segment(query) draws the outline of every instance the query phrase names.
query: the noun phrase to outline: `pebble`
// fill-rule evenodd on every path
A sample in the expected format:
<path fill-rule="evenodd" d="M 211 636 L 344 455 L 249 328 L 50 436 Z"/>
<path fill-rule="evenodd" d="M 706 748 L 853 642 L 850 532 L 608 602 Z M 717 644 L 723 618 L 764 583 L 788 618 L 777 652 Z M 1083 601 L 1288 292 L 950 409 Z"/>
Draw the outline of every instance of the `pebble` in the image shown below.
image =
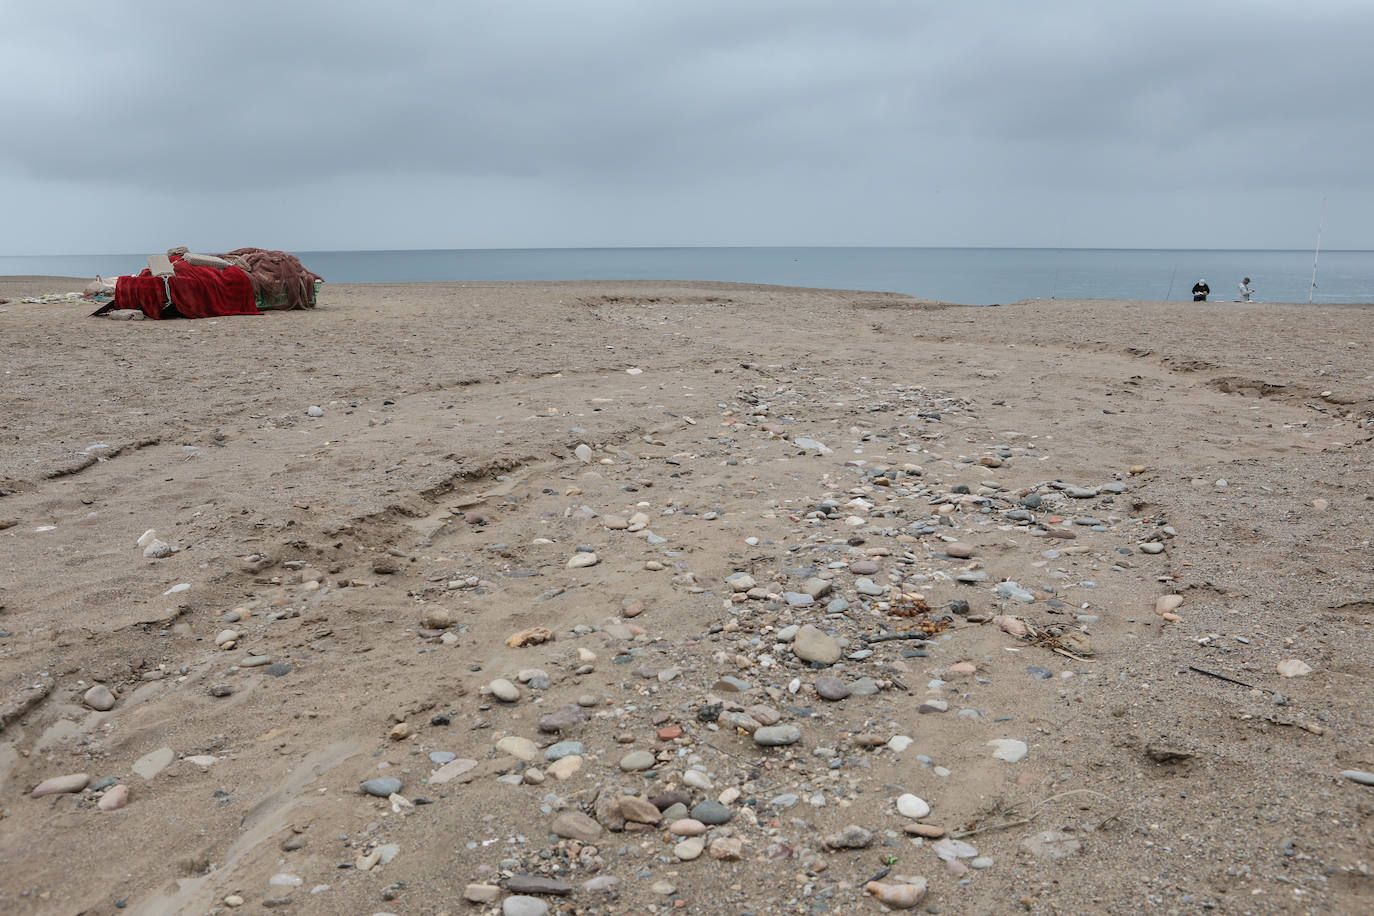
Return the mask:
<path fill-rule="evenodd" d="M 886 906 L 895 909 L 913 909 L 922 901 L 927 889 L 927 881 L 923 878 L 914 878 L 905 883 L 896 883 L 872 881 L 865 885 L 864 890 Z"/>
<path fill-rule="evenodd" d="M 1000 582 L 996 587 L 996 593 L 1000 597 L 1025 603 L 1032 603 L 1036 600 L 1034 594 L 1013 581 Z"/>
<path fill-rule="evenodd" d="M 1171 594 L 1161 596 L 1156 599 L 1154 609 L 1156 614 L 1163 615 L 1174 611 L 1181 606 L 1184 600 L 1182 595 Z"/>
<path fill-rule="evenodd" d="M 832 664 L 841 658 L 841 647 L 838 640 L 828 635 L 815 626 L 809 624 L 800 628 L 793 642 L 793 652 L 800 658 L 806 661 Z"/>
<path fill-rule="evenodd" d="M 705 848 L 704 841 L 697 837 L 693 837 L 675 844 L 672 851 L 678 859 L 684 861 L 692 861 L 701 856 Z"/>
<path fill-rule="evenodd" d="M 751 589 L 755 588 L 757 584 L 756 580 L 749 574 L 742 572 L 738 572 L 726 577 L 725 582 L 731 587 L 734 592 L 747 592 Z"/>
<path fill-rule="evenodd" d="M 802 734 L 799 727 L 791 725 L 779 725 L 762 727 L 755 731 L 753 736 L 756 744 L 767 747 L 785 746 L 794 744 L 801 740 Z"/>
<path fill-rule="evenodd" d="M 831 702 L 842 700 L 851 695 L 851 690 L 840 678 L 824 676 L 816 679 L 814 686 L 818 695 L 822 698 Z"/>
<path fill-rule="evenodd" d="M 107 789 L 98 802 L 98 808 L 103 811 L 109 811 L 123 809 L 128 803 L 130 791 L 128 785 L 118 784 Z"/>
<path fill-rule="evenodd" d="M 580 770 L 584 762 L 584 757 L 580 755 L 570 755 L 561 758 L 548 766 L 548 774 L 561 781 L 569 778 Z"/>
<path fill-rule="evenodd" d="M 902 816 L 913 819 L 923 818 L 930 814 L 931 808 L 928 803 L 916 795 L 907 793 L 900 796 L 896 802 L 897 810 Z"/>
<path fill-rule="evenodd" d="M 167 558 L 172 555 L 173 551 L 171 547 L 167 542 L 160 540 L 154 540 L 146 546 L 143 552 L 144 558 L 157 559 Z"/>
<path fill-rule="evenodd" d="M 250 655 L 238 662 L 239 667 L 248 668 L 266 666 L 272 664 L 273 660 L 271 656 L 265 655 Z"/>
<path fill-rule="evenodd" d="M 974 548 L 969 544 L 958 542 L 947 543 L 944 547 L 944 551 L 946 555 L 953 558 L 964 559 L 971 558 L 974 554 Z"/>
<path fill-rule="evenodd" d="M 580 741 L 569 740 L 556 743 L 545 749 L 544 754 L 545 759 L 550 762 L 555 762 L 563 758 L 576 755 L 580 756 L 586 753 L 585 745 Z"/>
<path fill-rule="evenodd" d="M 87 690 L 83 696 L 83 702 L 92 709 L 99 711 L 108 711 L 114 707 L 116 700 L 112 692 L 105 685 L 97 684 Z"/>
<path fill-rule="evenodd" d="M 672 822 L 669 826 L 669 831 L 673 836 L 694 837 L 704 834 L 707 828 L 702 821 L 692 818 L 680 818 Z"/>
<path fill-rule="evenodd" d="M 1374 786 L 1374 773 L 1366 771 L 1354 770 L 1344 770 L 1340 775 L 1344 778 L 1362 785 L 1370 786 Z"/>
<path fill-rule="evenodd" d="M 646 799 L 636 796 L 622 796 L 617 803 L 620 815 L 628 821 L 652 825 L 660 823 L 662 815 L 658 808 L 651 802 Z"/>
<path fill-rule="evenodd" d="M 466 885 L 463 894 L 464 898 L 472 903 L 487 904 L 494 903 L 501 895 L 501 888 L 495 885 L 475 883 Z"/>
<path fill-rule="evenodd" d="M 640 750 L 630 752 L 621 758 L 618 765 L 621 770 L 627 772 L 637 772 L 651 769 L 656 765 L 657 761 L 655 756 L 652 752 Z"/>
<path fill-rule="evenodd" d="M 910 835 L 919 836 L 927 838 L 936 839 L 944 836 L 946 831 L 942 828 L 936 825 L 920 823 L 909 823 L 903 825 L 904 832 Z"/>
<path fill-rule="evenodd" d="M 432 785 L 443 784 L 476 768 L 478 762 L 472 759 L 456 758 L 442 765 L 430 775 L 428 782 Z M 396 790 L 399 791 L 399 782 Z"/>
<path fill-rule="evenodd" d="M 586 843 L 594 842 L 600 838 L 603 828 L 594 820 L 581 812 L 569 811 L 560 814 L 552 823 L 551 830 L 557 836 L 568 839 L 573 839 Z"/>
<path fill-rule="evenodd" d="M 1286 678 L 1302 677 L 1311 673 L 1313 669 L 1306 663 L 1297 659 L 1286 659 L 1278 663 L 1277 668 L 1277 673 Z"/>
<path fill-rule="evenodd" d="M 682 780 L 683 784 L 693 788 L 704 790 L 708 790 L 713 788 L 713 783 L 707 774 L 699 770 L 690 769 L 683 773 Z"/>
<path fill-rule="evenodd" d="M 538 725 L 539 731 L 547 733 L 559 733 L 585 722 L 590 718 L 584 707 L 597 705 L 596 697 L 591 697 L 589 703 L 583 703 L 582 698 L 578 698 L 578 705 L 566 705 L 554 712 L 540 718 Z"/>
<path fill-rule="evenodd" d="M 41 798 L 49 795 L 80 792 L 90 783 L 89 774 L 79 773 L 50 778 L 39 783 L 31 792 L 31 798 Z"/>
<path fill-rule="evenodd" d="M 497 741 L 496 748 L 499 752 L 510 755 L 527 762 L 532 762 L 539 757 L 539 750 L 535 743 L 529 739 L 518 736 L 508 735 Z"/>
<path fill-rule="evenodd" d="M 607 892 L 614 892 L 621 882 L 618 877 L 610 875 L 601 875 L 585 881 L 581 888 L 588 893 Z"/>
<path fill-rule="evenodd" d="M 1028 751 L 1027 745 L 1022 741 L 1014 739 L 995 739 L 986 743 L 994 749 L 992 757 L 1012 763 L 1018 762 L 1026 756 Z"/>
<path fill-rule="evenodd" d="M 720 837 L 711 842 L 709 849 L 711 856 L 720 861 L 739 861 L 743 856 L 744 841 L 736 837 Z"/>
<path fill-rule="evenodd" d="M 131 768 L 134 773 L 146 780 L 151 780 L 170 764 L 175 758 L 175 752 L 170 748 L 164 747 L 146 754 L 135 762 Z"/>
<path fill-rule="evenodd" d="M 376 797 L 386 798 L 401 791 L 403 783 L 400 779 L 393 777 L 384 777 L 367 780 L 360 784 L 360 790 L 365 794 Z"/>
<path fill-rule="evenodd" d="M 691 818 L 703 824 L 712 826 L 726 824 L 733 818 L 733 812 L 725 805 L 713 800 L 704 800 L 691 808 Z"/>
<path fill-rule="evenodd" d="M 506 882 L 506 890 L 522 894 L 541 894 L 563 896 L 572 893 L 572 885 L 555 878 L 540 875 L 522 874 L 510 875 Z"/>
<path fill-rule="evenodd" d="M 521 698 L 521 692 L 509 679 L 499 678 L 489 682 L 488 688 L 493 696 L 504 703 L 515 703 Z"/>
<path fill-rule="evenodd" d="M 839 832 L 825 838 L 824 842 L 827 848 L 834 849 L 855 849 L 866 848 L 872 844 L 874 838 L 872 832 L 858 825 L 848 825 Z"/>
<path fill-rule="evenodd" d="M 545 916 L 548 912 L 548 905 L 543 901 L 535 897 L 520 895 L 515 895 L 506 898 L 502 904 L 502 916 Z"/>
<path fill-rule="evenodd" d="M 939 858 L 947 860 L 954 859 L 971 859 L 978 855 L 977 849 L 964 841 L 946 838 L 939 840 L 932 845 L 932 849 Z"/>

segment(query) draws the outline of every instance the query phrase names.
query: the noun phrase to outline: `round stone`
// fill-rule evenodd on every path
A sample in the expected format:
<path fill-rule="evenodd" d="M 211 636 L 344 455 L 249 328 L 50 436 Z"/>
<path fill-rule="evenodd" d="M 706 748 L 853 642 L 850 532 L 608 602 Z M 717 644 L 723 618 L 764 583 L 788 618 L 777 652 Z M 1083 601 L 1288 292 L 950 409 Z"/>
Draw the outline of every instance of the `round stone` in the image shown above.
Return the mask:
<path fill-rule="evenodd" d="M 930 804 L 914 794 L 907 793 L 899 797 L 896 804 L 899 813 L 905 817 L 916 819 L 926 817 L 931 811 Z"/>
<path fill-rule="evenodd" d="M 711 800 L 704 800 L 691 808 L 691 818 L 705 825 L 719 825 L 727 823 L 732 819 L 733 815 L 729 808 L 717 801 Z"/>
<path fill-rule="evenodd" d="M 657 761 L 653 753 L 641 750 L 631 752 L 622 757 L 618 764 L 621 770 L 627 772 L 636 772 L 651 769 L 656 765 Z"/>
<path fill-rule="evenodd" d="M 83 696 L 83 702 L 92 709 L 99 711 L 107 711 L 113 708 L 116 702 L 113 693 L 103 685 L 97 684 L 88 689 Z"/>
<path fill-rule="evenodd" d="M 693 788 L 704 790 L 708 790 L 713 788 L 713 783 L 707 774 L 699 770 L 690 769 L 683 773 L 682 780 L 683 784 Z"/>
<path fill-rule="evenodd" d="M 505 899 L 502 904 L 502 916 L 545 916 L 548 912 L 548 905 L 538 898 L 524 895 L 513 895 Z"/>
<path fill-rule="evenodd" d="M 511 703 L 517 702 L 521 695 L 519 688 L 506 678 L 499 678 L 490 682 L 488 686 L 493 696 L 502 702 Z"/>
<path fill-rule="evenodd" d="M 849 696 L 851 692 L 850 688 L 839 678 L 831 676 L 824 676 L 816 679 L 814 686 L 819 696 L 828 701 L 839 701 Z"/>
<path fill-rule="evenodd" d="M 701 856 L 704 851 L 704 843 L 700 838 L 692 837 L 676 844 L 673 849 L 673 853 L 680 861 L 691 861 Z"/>

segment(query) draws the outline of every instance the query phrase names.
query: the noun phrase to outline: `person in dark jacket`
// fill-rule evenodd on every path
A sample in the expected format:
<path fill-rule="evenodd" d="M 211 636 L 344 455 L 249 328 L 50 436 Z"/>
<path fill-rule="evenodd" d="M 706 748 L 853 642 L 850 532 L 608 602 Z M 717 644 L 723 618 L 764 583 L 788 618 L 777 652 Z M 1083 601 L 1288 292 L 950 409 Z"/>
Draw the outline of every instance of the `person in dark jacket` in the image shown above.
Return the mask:
<path fill-rule="evenodd" d="M 1201 279 L 1192 287 L 1193 301 L 1197 302 L 1202 301 L 1206 301 L 1210 292 L 1210 288 L 1205 279 Z"/>

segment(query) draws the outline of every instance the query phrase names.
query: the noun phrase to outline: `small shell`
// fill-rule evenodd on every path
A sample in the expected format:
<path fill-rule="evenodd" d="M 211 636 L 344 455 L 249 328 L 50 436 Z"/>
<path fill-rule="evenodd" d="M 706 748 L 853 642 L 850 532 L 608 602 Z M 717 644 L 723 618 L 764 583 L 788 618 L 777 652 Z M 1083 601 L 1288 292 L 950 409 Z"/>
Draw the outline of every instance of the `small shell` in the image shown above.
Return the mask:
<path fill-rule="evenodd" d="M 1003 631 L 1017 638 L 1023 638 L 1029 635 L 1030 631 L 1026 623 L 1022 619 L 1007 615 L 998 615 L 993 618 L 993 622 Z"/>
<path fill-rule="evenodd" d="M 870 882 L 865 886 L 865 890 L 885 905 L 895 909 L 910 909 L 917 906 L 926 893 L 927 883 L 924 878 L 913 878 L 911 883 L 897 884 L 878 882 Z"/>

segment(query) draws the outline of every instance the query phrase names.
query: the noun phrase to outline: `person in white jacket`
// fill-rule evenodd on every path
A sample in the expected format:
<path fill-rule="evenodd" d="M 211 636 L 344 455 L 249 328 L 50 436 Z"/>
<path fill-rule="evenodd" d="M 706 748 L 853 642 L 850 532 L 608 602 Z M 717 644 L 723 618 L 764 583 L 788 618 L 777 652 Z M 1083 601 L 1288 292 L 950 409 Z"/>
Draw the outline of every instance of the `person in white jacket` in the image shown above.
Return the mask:
<path fill-rule="evenodd" d="M 1239 285 L 1240 301 L 1247 302 L 1252 301 L 1252 297 L 1253 289 L 1250 285 L 1252 280 L 1248 277 L 1244 277 Z"/>

